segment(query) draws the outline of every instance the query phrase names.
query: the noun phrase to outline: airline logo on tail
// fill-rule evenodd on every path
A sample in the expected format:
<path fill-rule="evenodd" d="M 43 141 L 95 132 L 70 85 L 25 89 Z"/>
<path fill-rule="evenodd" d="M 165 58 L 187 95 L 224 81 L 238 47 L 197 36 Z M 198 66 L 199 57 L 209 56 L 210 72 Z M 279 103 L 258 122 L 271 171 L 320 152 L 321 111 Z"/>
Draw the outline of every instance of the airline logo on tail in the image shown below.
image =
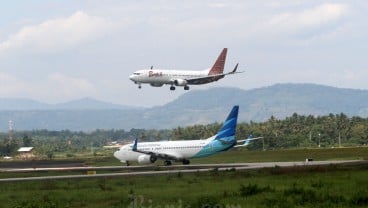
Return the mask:
<path fill-rule="evenodd" d="M 223 74 L 224 67 L 226 59 L 227 52 L 227 48 L 224 48 L 223 50 L 212 67 L 209 72 L 208 75 L 216 75 Z"/>
<path fill-rule="evenodd" d="M 221 139 L 231 137 L 235 137 L 235 133 L 236 129 L 237 121 L 239 106 L 234 106 L 232 110 L 228 116 L 222 127 L 218 133 L 217 132 L 215 140 L 216 139 Z"/>

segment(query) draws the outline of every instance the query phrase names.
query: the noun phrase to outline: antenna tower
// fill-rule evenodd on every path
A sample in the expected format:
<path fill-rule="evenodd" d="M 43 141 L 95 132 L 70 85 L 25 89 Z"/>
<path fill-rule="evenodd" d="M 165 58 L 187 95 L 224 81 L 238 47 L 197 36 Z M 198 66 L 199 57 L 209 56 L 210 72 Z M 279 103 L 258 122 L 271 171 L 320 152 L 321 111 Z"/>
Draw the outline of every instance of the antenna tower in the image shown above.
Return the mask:
<path fill-rule="evenodd" d="M 14 124 L 12 120 L 9 120 L 8 126 L 9 124 L 8 137 L 8 138 L 10 142 L 13 138 L 13 130 Z"/>

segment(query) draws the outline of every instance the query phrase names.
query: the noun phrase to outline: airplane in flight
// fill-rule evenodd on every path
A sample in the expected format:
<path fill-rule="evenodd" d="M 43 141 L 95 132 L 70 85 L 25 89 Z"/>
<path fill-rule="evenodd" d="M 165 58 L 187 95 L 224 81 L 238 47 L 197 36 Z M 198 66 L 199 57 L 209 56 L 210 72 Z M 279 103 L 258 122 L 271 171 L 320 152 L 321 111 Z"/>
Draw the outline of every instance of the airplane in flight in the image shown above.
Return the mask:
<path fill-rule="evenodd" d="M 154 87 L 160 87 L 164 85 L 164 84 L 171 85 L 170 90 L 175 90 L 175 86 L 183 86 L 185 90 L 189 90 L 189 85 L 198 85 L 210 83 L 221 79 L 228 75 L 238 73 L 242 73 L 236 71 L 238 67 L 237 63 L 232 72 L 223 73 L 227 52 L 227 48 L 224 48 L 214 64 L 212 68 L 200 71 L 169 70 L 167 69 L 153 69 L 153 65 L 148 69 L 138 70 L 128 77 L 136 84 L 138 84 L 138 88 L 141 89 L 141 84 L 149 84 Z"/>
<path fill-rule="evenodd" d="M 186 165 L 190 163 L 189 159 L 194 158 L 207 157 L 231 149 L 239 143 L 245 142 L 238 146 L 246 146 L 250 140 L 254 140 L 252 137 L 245 140 L 236 141 L 235 137 L 239 106 L 234 106 L 218 133 L 208 139 L 200 140 L 167 141 L 153 142 L 138 142 L 138 139 L 135 139 L 134 143 L 124 145 L 119 150 L 114 153 L 114 157 L 129 166 L 129 162 L 135 161 L 141 164 L 149 164 L 154 162 L 159 159 L 164 160 L 164 165 L 171 165 L 172 161 L 181 162 Z"/>

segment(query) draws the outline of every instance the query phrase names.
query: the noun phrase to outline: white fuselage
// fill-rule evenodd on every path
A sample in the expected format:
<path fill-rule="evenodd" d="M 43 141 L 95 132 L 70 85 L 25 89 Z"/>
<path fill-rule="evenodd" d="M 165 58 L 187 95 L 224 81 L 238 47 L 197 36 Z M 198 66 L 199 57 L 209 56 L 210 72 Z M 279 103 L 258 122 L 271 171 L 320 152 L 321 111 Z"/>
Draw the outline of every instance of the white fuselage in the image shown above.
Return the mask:
<path fill-rule="evenodd" d="M 140 89 L 142 84 L 149 84 L 154 87 L 160 87 L 166 84 L 171 85 L 170 90 L 175 90 L 175 86 L 183 86 L 185 90 L 189 90 L 189 85 L 198 85 L 207 84 L 212 82 L 217 81 L 222 78 L 229 74 L 234 74 L 236 70 L 237 64 L 233 71 L 234 72 L 223 74 L 226 59 L 227 49 L 228 48 L 224 48 L 216 60 L 212 67 L 206 70 L 198 71 L 160 69 L 153 69 L 152 65 L 150 69 L 145 69 L 134 72 L 129 78 L 131 80 L 136 84 L 138 84 L 138 88 Z"/>
<path fill-rule="evenodd" d="M 208 155 L 212 153 L 211 145 L 207 146 L 212 140 L 208 139 L 206 140 L 199 140 L 177 141 L 173 141 L 151 142 L 143 142 L 138 144 L 137 149 L 141 151 L 154 152 L 158 154 L 169 155 L 174 156 L 177 158 L 188 158 L 186 159 L 197 157 L 203 157 Z M 114 155 L 117 158 L 122 162 L 133 161 L 137 161 L 138 157 L 146 154 L 133 151 L 132 148 L 133 144 L 128 144 L 121 147 L 120 150 L 115 152 Z"/>
<path fill-rule="evenodd" d="M 147 83 L 152 85 L 153 86 L 161 86 L 165 84 L 173 84 L 175 80 L 183 80 L 204 77 L 208 75 L 208 70 L 198 71 L 192 71 L 176 70 L 154 69 L 142 69 L 144 70 L 139 70 L 133 73 L 129 78 L 131 80 L 137 84 L 143 83 Z"/>

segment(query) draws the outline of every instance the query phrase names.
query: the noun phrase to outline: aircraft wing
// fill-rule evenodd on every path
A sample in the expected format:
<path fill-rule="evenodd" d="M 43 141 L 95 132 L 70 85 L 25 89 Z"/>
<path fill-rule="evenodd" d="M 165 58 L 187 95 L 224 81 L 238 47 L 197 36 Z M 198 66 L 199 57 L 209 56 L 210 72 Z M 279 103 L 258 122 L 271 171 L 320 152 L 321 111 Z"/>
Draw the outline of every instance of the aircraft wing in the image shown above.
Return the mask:
<path fill-rule="evenodd" d="M 191 85 L 197 85 L 204 84 L 216 81 L 224 77 L 226 75 L 222 74 L 218 74 L 220 75 L 214 75 L 202 77 L 190 79 L 186 79 L 187 83 Z"/>
<path fill-rule="evenodd" d="M 197 78 L 187 79 L 186 80 L 188 84 L 195 85 L 204 84 L 216 81 L 223 78 L 228 75 L 233 74 L 240 73 L 244 73 L 242 72 L 237 72 L 238 65 L 237 63 L 232 72 L 227 73 L 223 74 L 218 74 L 206 76 Z"/>
<path fill-rule="evenodd" d="M 183 157 L 182 156 L 177 154 L 178 153 L 161 153 L 153 151 L 148 151 L 138 150 L 137 146 L 138 140 L 139 139 L 135 139 L 132 149 L 132 151 L 145 154 L 150 155 L 158 159 L 167 160 L 173 160 L 177 161 L 183 159 Z"/>

